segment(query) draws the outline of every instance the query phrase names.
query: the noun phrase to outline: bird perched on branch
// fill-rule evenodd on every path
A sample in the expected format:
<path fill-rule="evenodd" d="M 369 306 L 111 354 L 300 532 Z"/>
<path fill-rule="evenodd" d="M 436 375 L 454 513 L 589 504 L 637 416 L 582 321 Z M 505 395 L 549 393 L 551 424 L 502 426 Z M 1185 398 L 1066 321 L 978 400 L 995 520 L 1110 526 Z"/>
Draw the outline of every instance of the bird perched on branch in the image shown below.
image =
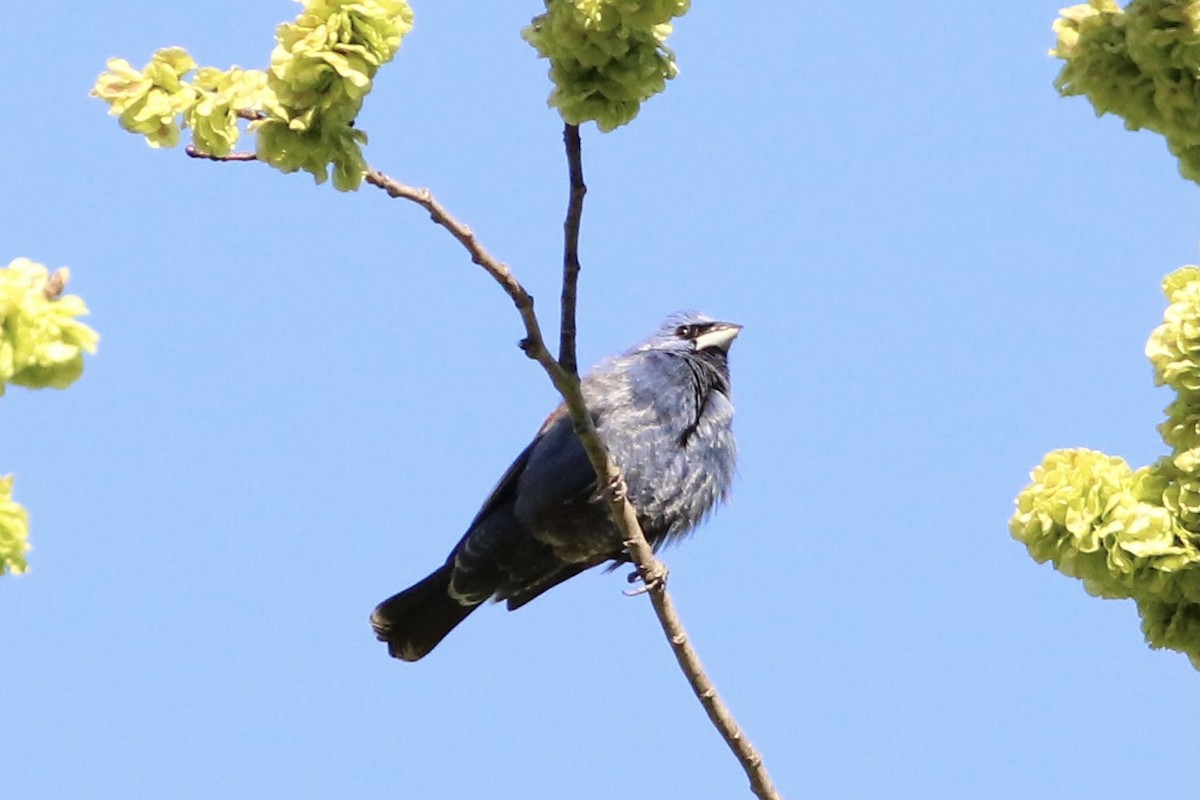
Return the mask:
<path fill-rule="evenodd" d="M 558 407 L 543 424 L 534 439 L 507 470 L 443 565 L 423 580 L 377 605 L 371 617 L 372 628 L 394 657 L 413 662 L 428 654 L 451 630 L 487 599 L 504 600 L 513 611 L 566 579 L 606 562 L 628 561 L 618 531 L 610 519 L 595 474 L 564 406 Z M 622 355 L 608 358 L 582 380 L 582 392 L 598 433 L 623 475 L 642 529 L 655 549 L 690 532 L 728 493 L 736 467 L 727 351 L 742 327 L 691 311 L 670 316 L 654 334 Z"/>

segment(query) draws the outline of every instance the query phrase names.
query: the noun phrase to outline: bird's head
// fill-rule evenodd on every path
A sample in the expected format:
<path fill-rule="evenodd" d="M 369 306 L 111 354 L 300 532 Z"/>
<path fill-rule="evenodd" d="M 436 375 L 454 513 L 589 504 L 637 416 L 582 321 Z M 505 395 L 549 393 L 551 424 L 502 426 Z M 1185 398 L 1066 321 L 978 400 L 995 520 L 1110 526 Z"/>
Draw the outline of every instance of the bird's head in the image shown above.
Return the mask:
<path fill-rule="evenodd" d="M 687 355 L 691 354 L 724 357 L 742 328 L 739 324 L 715 320 L 705 314 L 694 311 L 686 311 L 673 314 L 667 318 L 659 329 L 635 350 L 655 350 Z"/>

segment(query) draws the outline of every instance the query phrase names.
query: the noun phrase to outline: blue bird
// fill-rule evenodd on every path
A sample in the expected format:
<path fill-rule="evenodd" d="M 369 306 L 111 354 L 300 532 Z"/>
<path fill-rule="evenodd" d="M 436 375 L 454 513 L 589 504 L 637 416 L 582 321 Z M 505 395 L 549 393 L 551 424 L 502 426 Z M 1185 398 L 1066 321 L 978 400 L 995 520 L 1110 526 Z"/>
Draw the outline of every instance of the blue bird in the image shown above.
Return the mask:
<path fill-rule="evenodd" d="M 427 655 L 450 631 L 487 599 L 504 600 L 513 611 L 563 581 L 608 561 L 611 569 L 628 558 L 599 493 L 596 476 L 563 405 L 550 414 L 532 441 L 507 470 L 443 565 L 426 578 L 379 604 L 371 615 L 372 628 L 394 657 L 413 662 Z M 736 449 L 732 431 L 728 349 L 742 327 L 694 312 L 672 314 L 654 334 L 622 355 L 608 358 L 582 380 L 582 392 L 600 437 L 622 472 L 642 529 L 655 549 L 689 534 L 728 495 L 735 471 Z"/>

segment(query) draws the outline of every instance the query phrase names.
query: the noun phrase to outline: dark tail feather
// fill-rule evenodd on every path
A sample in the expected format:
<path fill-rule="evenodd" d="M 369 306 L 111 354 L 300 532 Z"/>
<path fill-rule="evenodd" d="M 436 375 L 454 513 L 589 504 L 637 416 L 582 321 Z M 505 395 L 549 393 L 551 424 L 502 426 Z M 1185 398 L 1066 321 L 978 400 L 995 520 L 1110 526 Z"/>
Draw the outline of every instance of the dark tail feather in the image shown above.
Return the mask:
<path fill-rule="evenodd" d="M 407 661 L 417 661 L 428 653 L 479 605 L 462 605 L 449 594 L 452 566 L 447 564 L 418 583 L 380 603 L 371 614 L 371 624 L 379 640 L 386 642 L 390 656 Z"/>

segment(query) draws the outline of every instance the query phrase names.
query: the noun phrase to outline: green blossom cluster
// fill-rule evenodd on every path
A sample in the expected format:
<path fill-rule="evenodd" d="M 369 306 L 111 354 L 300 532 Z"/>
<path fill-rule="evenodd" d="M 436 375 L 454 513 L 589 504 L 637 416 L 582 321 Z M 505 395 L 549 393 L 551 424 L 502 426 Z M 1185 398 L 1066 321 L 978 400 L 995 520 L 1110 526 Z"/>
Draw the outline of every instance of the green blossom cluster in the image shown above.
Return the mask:
<path fill-rule="evenodd" d="M 1050 54 L 1066 61 L 1055 83 L 1062 96 L 1086 95 L 1098 115 L 1111 112 L 1123 118 L 1130 131 L 1145 128 L 1164 135 L 1171 153 L 1178 158 L 1181 175 L 1190 180 L 1200 182 L 1200 0 L 1135 0 L 1122 10 L 1113 0 L 1091 0 L 1087 3 L 1063 9 L 1053 27 L 1058 39 Z"/>
<path fill-rule="evenodd" d="M 345 191 L 360 186 L 366 167 L 361 150 L 367 136 L 353 125 L 380 66 L 393 58 L 403 37 L 412 29 L 413 14 L 406 0 L 300 0 L 305 8 L 296 20 L 279 26 L 269 71 L 200 67 L 182 47 L 159 49 L 143 70 L 135 70 L 125 59 L 110 59 L 91 92 L 108 103 L 124 129 L 143 135 L 152 147 L 172 147 L 179 143 L 182 128 L 192 130 L 192 144 L 202 153 L 220 157 L 231 154 L 240 136 L 239 119 L 246 119 L 257 134 L 256 156 L 284 172 L 307 171 L 320 183 L 328 179 L 331 168 L 335 187 Z"/>
<path fill-rule="evenodd" d="M 198 101 L 185 112 L 184 119 L 187 127 L 192 128 L 194 145 L 202 152 L 218 156 L 228 155 L 234 150 L 240 135 L 239 118 L 255 116 L 260 109 L 271 101 L 272 95 L 267 86 L 267 74 L 258 70 L 244 70 L 235 66 L 226 71 L 211 67 L 198 68 L 193 84 L 198 92 Z"/>
<path fill-rule="evenodd" d="M 271 57 L 268 85 L 275 97 L 267 107 L 270 116 L 258 124 L 257 156 L 284 172 L 307 171 L 320 183 L 326 180 L 332 165 L 334 186 L 343 192 L 360 186 L 366 167 L 360 148 L 367 136 L 353 125 L 380 66 L 392 59 L 413 23 L 413 14 L 406 0 L 304 0 L 304 11 L 294 22 L 281 25 L 277 31 L 277 45 Z"/>
<path fill-rule="evenodd" d="M 1152 333 L 1146 348 L 1158 382 L 1176 390 L 1176 400 L 1167 408 L 1168 420 L 1158 428 L 1171 453 L 1150 466 L 1134 470 L 1123 460 L 1084 448 L 1051 452 L 1031 474 L 1031 483 L 1018 496 L 1009 529 L 1039 563 L 1050 561 L 1062 573 L 1082 580 L 1086 591 L 1099 597 L 1135 599 L 1141 616 L 1143 631 L 1150 646 L 1181 650 L 1200 670 L 1200 268 L 1187 266 L 1166 277 L 1163 288 L 1169 302 L 1163 323 Z"/>
<path fill-rule="evenodd" d="M 88 313 L 83 300 L 75 295 L 61 295 L 53 287 L 49 271 L 42 265 L 25 258 L 17 258 L 6 267 L 0 268 L 0 396 L 8 383 L 33 388 L 66 388 L 82 374 L 84 352 L 94 353 L 98 337 L 95 331 L 76 318 Z"/>
<path fill-rule="evenodd" d="M 30 549 L 27 542 L 28 528 L 28 516 L 26 511 L 12 500 L 12 492 L 13 476 L 0 477 L 0 576 L 5 573 L 20 574 L 27 570 L 27 564 L 24 555 Z"/>
<path fill-rule="evenodd" d="M 1135 471 L 1122 459 L 1087 449 L 1070 449 L 1051 452 L 1031 474 L 1031 484 L 1016 497 L 1017 510 L 1011 522 L 1013 536 L 1027 546 L 1032 557 L 1040 563 L 1050 561 L 1063 573 L 1082 580 L 1087 591 L 1095 596 L 1115 598 L 1150 596 L 1173 600 L 1184 597 L 1200 604 L 1200 579 L 1182 586 L 1171 576 L 1194 565 L 1200 565 L 1200 541 L 1183 528 L 1159 501 L 1166 478 L 1153 467 Z"/>
<path fill-rule="evenodd" d="M 76 318 L 88 312 L 79 296 L 61 294 L 70 275 L 65 268 L 52 273 L 44 266 L 25 258 L 17 258 L 0 270 L 0 396 L 8 383 L 33 388 L 66 388 L 82 374 L 84 352 L 94 352 L 98 338 L 96 332 Z M 23 573 L 27 567 L 24 555 L 27 551 L 28 518 L 26 511 L 11 499 L 12 476 L 0 477 L 0 573 Z"/>
<path fill-rule="evenodd" d="M 686 13 L 691 0 L 545 0 L 546 11 L 522 32 L 525 39 L 551 64 L 550 77 L 555 86 L 549 97 L 549 105 L 558 109 L 565 122 L 578 125 L 593 119 L 601 131 L 610 131 L 634 119 L 643 101 L 664 90 L 666 82 L 678 73 L 673 52 L 664 44 L 672 29 L 671 20 Z"/>
<path fill-rule="evenodd" d="M 198 69 L 193 81 L 184 77 L 198 66 L 184 48 L 172 47 L 158 50 L 143 70 L 137 71 L 125 59 L 108 59 L 106 71 L 99 76 L 91 94 L 110 104 L 110 113 L 118 116 L 121 126 L 131 132 L 143 135 L 152 147 L 172 147 L 178 144 L 182 128 L 191 128 L 194 145 L 202 152 L 219 156 L 229 155 L 240 136 L 238 121 L 240 115 L 252 116 L 270 100 L 266 73 L 234 67 L 226 71 L 210 67 Z"/>
<path fill-rule="evenodd" d="M 1178 270 L 1164 280 L 1163 289 L 1169 303 L 1163 322 L 1152 334 L 1146 346 L 1146 353 L 1153 365 L 1156 382 L 1174 389 L 1177 398 L 1166 408 L 1167 419 L 1158 426 L 1159 433 L 1173 452 L 1162 460 L 1162 472 L 1171 479 L 1162 497 L 1163 504 L 1193 535 L 1200 536 L 1200 267 L 1191 266 Z"/>

